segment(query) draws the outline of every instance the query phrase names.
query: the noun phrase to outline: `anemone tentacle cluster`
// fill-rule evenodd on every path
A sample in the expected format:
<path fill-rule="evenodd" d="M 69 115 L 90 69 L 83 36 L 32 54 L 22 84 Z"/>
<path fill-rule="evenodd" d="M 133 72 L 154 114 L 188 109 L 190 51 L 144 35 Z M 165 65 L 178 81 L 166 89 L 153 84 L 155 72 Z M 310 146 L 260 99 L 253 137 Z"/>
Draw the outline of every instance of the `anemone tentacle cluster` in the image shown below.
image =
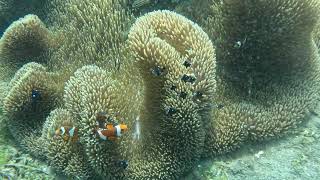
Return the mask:
<path fill-rule="evenodd" d="M 41 135 L 42 124 L 50 112 L 56 106 L 61 102 L 62 90 L 58 88 L 60 86 L 56 80 L 57 74 L 50 72 L 43 66 L 37 63 L 32 62 L 26 64 L 20 69 L 16 73 L 8 85 L 8 92 L 3 100 L 3 108 L 8 120 L 8 125 L 13 135 L 25 149 L 33 154 L 44 156 L 38 150 L 42 148 L 38 145 L 37 137 Z"/>
<path fill-rule="evenodd" d="M 56 45 L 54 41 L 54 35 L 36 15 L 29 14 L 22 18 L 18 20 L 13 22 L 7 29 L 4 33 L 0 40 L 0 60 L 1 62 L 0 69 L 2 72 L 1 78 L 8 78 L 6 77 L 13 74 L 9 72 L 20 68 L 23 65 L 29 62 L 36 62 L 46 64 L 47 60 L 46 55 L 50 49 L 54 48 Z"/>
<path fill-rule="evenodd" d="M 319 17 L 318 13 L 319 1 L 297 1 L 293 0 L 283 1 L 273 0 L 269 1 L 261 0 L 255 2 L 230 0 L 225 3 L 215 2 L 212 8 L 219 16 L 214 16 L 208 21 L 213 24 L 207 25 L 218 32 L 217 51 L 217 75 L 218 83 L 216 101 L 224 105 L 223 109 L 213 112 L 212 128 L 207 139 L 206 148 L 208 146 L 207 155 L 214 155 L 231 151 L 240 146 L 247 141 L 261 141 L 279 137 L 292 132 L 307 116 L 317 105 L 319 101 L 320 83 L 319 69 L 320 67 L 319 56 L 312 32 L 317 31 L 316 27 Z"/>
<path fill-rule="evenodd" d="M 136 169 L 140 173 L 136 178 L 140 177 L 145 178 L 152 177 L 173 179 L 177 174 L 181 174 L 187 169 L 194 165 L 195 160 L 199 158 L 202 152 L 205 134 L 207 128 L 209 108 L 216 84 L 215 79 L 215 55 L 213 46 L 207 35 L 202 31 L 200 27 L 184 17 L 175 13 L 168 11 L 156 11 L 139 18 L 131 28 L 128 40 L 130 48 L 132 51 L 145 85 L 144 98 L 145 107 L 141 114 L 141 123 L 147 125 L 141 129 L 145 132 L 150 131 L 150 140 L 153 142 L 158 141 L 160 142 L 150 146 L 150 150 L 144 156 L 152 156 L 153 162 L 146 161 L 143 167 L 138 164 L 131 167 Z M 172 169 L 173 173 L 163 177 L 158 175 L 165 173 L 166 169 Z M 162 164 L 164 158 L 173 163 Z M 162 157 L 164 153 L 167 157 Z"/>
<path fill-rule="evenodd" d="M 8 74 L 16 71 L 9 62 L 13 62 L 20 67 L 8 84 L 7 93 L 1 93 L 1 99 L 7 122 L 12 133 L 24 150 L 45 161 L 58 172 L 66 175 L 83 179 L 179 179 L 187 172 L 204 156 L 215 156 L 235 150 L 246 143 L 277 138 L 295 131 L 298 126 L 318 104 L 320 94 L 320 61 L 318 52 L 319 12 L 320 2 L 316 0 L 219 0 L 212 0 L 211 15 L 201 27 L 185 17 L 174 12 L 166 10 L 153 11 L 137 18 L 135 22 L 128 8 L 126 0 L 54 0 L 50 6 L 45 25 L 36 15 L 28 15 L 12 24 L 4 34 L 0 41 L 0 70 Z M 119 124 L 129 127 L 127 132 L 122 131 Z"/>

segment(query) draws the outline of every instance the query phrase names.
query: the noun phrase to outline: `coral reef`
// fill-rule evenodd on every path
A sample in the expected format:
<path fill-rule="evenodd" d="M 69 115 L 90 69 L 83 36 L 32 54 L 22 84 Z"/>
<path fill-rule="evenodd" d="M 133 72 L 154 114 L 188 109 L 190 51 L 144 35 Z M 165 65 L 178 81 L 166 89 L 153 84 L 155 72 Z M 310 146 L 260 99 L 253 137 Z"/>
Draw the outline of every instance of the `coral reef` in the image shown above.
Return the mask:
<path fill-rule="evenodd" d="M 3 108 L 10 131 L 27 152 L 45 161 L 58 172 L 66 175 L 83 179 L 178 179 L 195 165 L 202 156 L 214 156 L 234 150 L 247 142 L 261 141 L 283 136 L 293 131 L 315 107 L 319 100 L 320 91 L 318 43 L 317 37 L 318 1 L 278 0 L 239 1 L 235 0 L 222 1 L 212 0 L 211 15 L 204 24 L 209 36 L 198 25 L 179 14 L 166 10 L 152 12 L 139 17 L 132 26 L 133 17 L 128 9 L 128 3 L 124 0 L 66 0 L 54 0 L 49 8 L 48 28 L 34 15 L 29 15 L 11 25 L 0 40 L 0 60 L 23 64 L 9 83 L 7 93 L 4 93 Z M 115 131 L 116 136 L 113 140 L 106 135 L 100 133 L 110 125 L 123 124 L 128 127 L 128 132 Z"/>

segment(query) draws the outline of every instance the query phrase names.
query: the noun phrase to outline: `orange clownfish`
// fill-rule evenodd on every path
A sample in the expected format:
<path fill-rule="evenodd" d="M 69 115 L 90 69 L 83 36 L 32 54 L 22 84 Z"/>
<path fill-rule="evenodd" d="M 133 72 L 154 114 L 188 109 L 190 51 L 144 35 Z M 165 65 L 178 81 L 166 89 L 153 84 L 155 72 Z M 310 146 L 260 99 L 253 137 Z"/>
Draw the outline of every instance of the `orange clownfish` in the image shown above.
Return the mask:
<path fill-rule="evenodd" d="M 57 137 L 59 136 L 64 137 L 62 138 L 66 141 L 68 141 L 70 138 L 72 142 L 76 142 L 78 139 L 78 128 L 69 126 L 63 126 L 59 128 L 55 131 L 55 136 Z"/>
<path fill-rule="evenodd" d="M 98 128 L 97 131 L 98 136 L 103 140 L 107 140 L 107 139 L 112 141 L 116 140 L 116 138 L 121 136 L 123 132 L 126 132 L 128 128 L 127 129 L 127 125 L 123 124 L 118 124 L 120 125 L 113 126 L 113 124 L 107 124 L 106 127 L 106 129 Z"/>

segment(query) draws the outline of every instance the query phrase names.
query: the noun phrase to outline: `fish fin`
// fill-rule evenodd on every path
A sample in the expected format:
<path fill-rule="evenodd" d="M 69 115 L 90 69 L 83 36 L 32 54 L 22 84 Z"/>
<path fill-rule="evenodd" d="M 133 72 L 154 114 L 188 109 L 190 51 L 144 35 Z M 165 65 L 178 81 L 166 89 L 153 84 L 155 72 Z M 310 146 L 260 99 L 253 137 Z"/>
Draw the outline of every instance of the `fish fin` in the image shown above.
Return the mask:
<path fill-rule="evenodd" d="M 75 137 L 72 137 L 71 141 L 73 142 L 71 143 L 76 143 L 77 142 L 79 138 L 77 136 L 73 136 Z"/>
<path fill-rule="evenodd" d="M 113 124 L 107 124 L 106 127 L 108 129 L 112 129 L 113 128 Z"/>
<path fill-rule="evenodd" d="M 63 135 L 63 140 L 66 141 L 68 141 L 69 138 L 66 134 L 64 137 Z"/>

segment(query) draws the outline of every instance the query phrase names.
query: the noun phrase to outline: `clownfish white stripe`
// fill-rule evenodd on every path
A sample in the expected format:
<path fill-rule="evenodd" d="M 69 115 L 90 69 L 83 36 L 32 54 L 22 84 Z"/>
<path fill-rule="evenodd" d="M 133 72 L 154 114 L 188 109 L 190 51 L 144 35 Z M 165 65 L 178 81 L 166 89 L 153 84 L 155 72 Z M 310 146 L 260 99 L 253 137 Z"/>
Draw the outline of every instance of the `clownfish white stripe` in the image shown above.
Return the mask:
<path fill-rule="evenodd" d="M 63 127 L 60 128 L 61 132 L 61 135 L 64 135 L 65 133 L 65 128 Z"/>
<path fill-rule="evenodd" d="M 75 128 L 76 127 L 72 127 L 69 131 L 69 136 L 72 137 L 74 136 Z"/>
<path fill-rule="evenodd" d="M 119 136 L 117 137 L 121 136 L 121 130 L 120 125 L 117 125 L 115 126 L 116 130 L 116 136 Z"/>
<path fill-rule="evenodd" d="M 100 138 L 104 140 L 107 140 L 107 137 L 104 135 L 103 135 L 101 131 L 103 130 L 100 129 L 98 130 L 97 131 L 97 132 Z"/>

